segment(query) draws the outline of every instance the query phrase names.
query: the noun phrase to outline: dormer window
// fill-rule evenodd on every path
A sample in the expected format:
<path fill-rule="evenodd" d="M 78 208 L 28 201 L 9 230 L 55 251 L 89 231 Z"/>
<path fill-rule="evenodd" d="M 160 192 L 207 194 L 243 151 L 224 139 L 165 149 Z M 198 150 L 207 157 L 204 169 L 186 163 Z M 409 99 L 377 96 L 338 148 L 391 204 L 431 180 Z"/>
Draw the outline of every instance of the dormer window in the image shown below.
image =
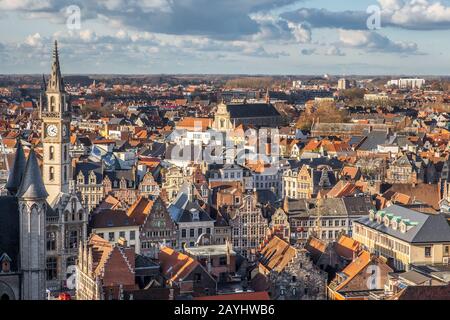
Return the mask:
<path fill-rule="evenodd" d="M 388 227 L 389 227 L 390 223 L 390 221 L 388 217 L 385 217 L 383 220 L 385 226 Z"/>
<path fill-rule="evenodd" d="M 382 223 L 382 219 L 381 215 L 377 215 L 377 222 L 381 224 Z"/>
<path fill-rule="evenodd" d="M 80 172 L 79 176 L 78 174 L 78 178 L 77 181 L 78 179 L 78 184 L 84 184 L 84 177 L 82 173 Z"/>
<path fill-rule="evenodd" d="M 199 211 L 195 209 L 192 209 L 191 212 L 192 216 L 192 220 L 194 221 L 198 221 L 199 219 Z"/>
<path fill-rule="evenodd" d="M 400 225 L 400 230 L 402 233 L 406 233 L 407 229 L 407 227 L 405 223 L 403 222 L 401 222 Z"/>
<path fill-rule="evenodd" d="M 370 210 L 369 217 L 370 221 L 374 221 L 375 219 L 375 212 L 372 210 Z"/>
<path fill-rule="evenodd" d="M 393 221 L 392 224 L 392 229 L 397 230 L 398 226 L 398 225 L 397 221 Z"/>

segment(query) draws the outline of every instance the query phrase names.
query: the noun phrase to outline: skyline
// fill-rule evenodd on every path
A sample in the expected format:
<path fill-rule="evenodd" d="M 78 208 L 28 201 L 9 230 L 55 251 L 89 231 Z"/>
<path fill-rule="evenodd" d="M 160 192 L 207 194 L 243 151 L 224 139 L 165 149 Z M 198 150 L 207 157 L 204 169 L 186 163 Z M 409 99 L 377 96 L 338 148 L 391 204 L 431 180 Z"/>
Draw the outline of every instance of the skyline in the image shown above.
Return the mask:
<path fill-rule="evenodd" d="M 450 1 L 415 0 L 385 0 L 343 1 L 338 4 L 330 1 L 294 0 L 258 1 L 250 0 L 240 1 L 238 7 L 235 0 L 225 2 L 199 0 L 185 1 L 152 0 L 144 1 L 106 0 L 93 3 L 85 1 L 22 0 L 18 1 L 0 0 L 0 7 L 5 8 L 0 15 L 0 28 L 7 31 L 0 36 L 0 74 L 41 74 L 47 72 L 49 65 L 47 58 L 54 40 L 58 40 L 62 54 L 65 74 L 151 74 L 284 75 L 419 75 L 440 76 L 450 74 L 450 63 L 444 54 L 450 47 L 446 41 L 450 27 Z M 365 11 L 374 4 L 380 8 L 381 29 L 369 30 L 365 21 L 372 15 Z M 80 8 L 80 29 L 69 30 L 67 8 L 74 5 Z"/>

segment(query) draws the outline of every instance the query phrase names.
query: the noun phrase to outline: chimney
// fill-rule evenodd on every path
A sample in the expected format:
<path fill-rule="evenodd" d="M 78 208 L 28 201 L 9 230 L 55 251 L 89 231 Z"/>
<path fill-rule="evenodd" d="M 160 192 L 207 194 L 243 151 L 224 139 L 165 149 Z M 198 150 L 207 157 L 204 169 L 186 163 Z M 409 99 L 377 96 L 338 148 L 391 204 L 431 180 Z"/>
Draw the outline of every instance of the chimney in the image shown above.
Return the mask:
<path fill-rule="evenodd" d="M 117 242 L 118 245 L 125 248 L 126 246 L 127 248 L 127 240 L 123 237 L 119 237 L 118 241 Z"/>

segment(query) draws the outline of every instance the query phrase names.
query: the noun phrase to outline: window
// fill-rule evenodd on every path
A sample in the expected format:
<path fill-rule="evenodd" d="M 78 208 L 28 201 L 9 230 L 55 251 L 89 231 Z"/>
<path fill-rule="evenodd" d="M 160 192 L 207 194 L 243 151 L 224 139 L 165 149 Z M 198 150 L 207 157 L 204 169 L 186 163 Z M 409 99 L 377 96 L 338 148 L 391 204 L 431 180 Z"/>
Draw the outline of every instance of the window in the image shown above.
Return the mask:
<path fill-rule="evenodd" d="M 195 230 L 194 229 L 190 229 L 190 237 L 194 237 L 195 235 Z"/>
<path fill-rule="evenodd" d="M 198 230 L 198 236 L 202 235 L 203 231 L 202 227 L 201 229 L 200 227 Z"/>
<path fill-rule="evenodd" d="M 135 240 L 135 231 L 130 231 L 130 240 Z"/>
<path fill-rule="evenodd" d="M 72 248 L 77 248 L 78 242 L 78 231 L 74 230 L 76 231 L 70 231 L 69 236 L 69 247 Z"/>
<path fill-rule="evenodd" d="M 182 229 L 181 232 L 181 236 L 182 238 L 186 238 L 186 229 Z"/>
<path fill-rule="evenodd" d="M 54 158 L 54 147 L 52 146 L 50 146 L 49 151 L 49 160 L 53 160 Z"/>
<path fill-rule="evenodd" d="M 222 266 L 228 265 L 227 264 L 227 257 L 220 257 L 219 260 L 219 265 Z"/>
<path fill-rule="evenodd" d="M 53 95 L 50 100 L 50 112 L 54 112 L 55 110 L 55 104 L 56 106 L 55 98 Z"/>
<path fill-rule="evenodd" d="M 47 250 L 49 251 L 56 250 L 56 236 L 55 232 L 48 232 L 47 235 Z"/>
<path fill-rule="evenodd" d="M 57 277 L 57 258 L 55 257 L 50 257 L 48 258 L 47 259 L 46 267 L 47 275 L 47 280 L 55 280 Z"/>
<path fill-rule="evenodd" d="M 109 232 L 109 233 L 108 237 L 109 241 L 114 241 L 115 240 L 115 236 L 114 232 Z"/>
<path fill-rule="evenodd" d="M 431 247 L 426 247 L 424 248 L 425 252 L 425 257 L 431 257 Z"/>
<path fill-rule="evenodd" d="M 49 180 L 52 181 L 54 180 L 55 176 L 54 167 L 50 167 L 49 172 Z"/>
<path fill-rule="evenodd" d="M 119 237 L 125 238 L 125 232 L 124 231 L 120 231 L 119 233 Z"/>
<path fill-rule="evenodd" d="M 104 233 L 98 233 L 98 235 L 99 237 L 104 238 Z"/>
<path fill-rule="evenodd" d="M 211 234 L 211 229 L 210 228 L 206 228 L 206 232 L 207 234 Z M 448 250 L 448 247 L 447 248 Z"/>

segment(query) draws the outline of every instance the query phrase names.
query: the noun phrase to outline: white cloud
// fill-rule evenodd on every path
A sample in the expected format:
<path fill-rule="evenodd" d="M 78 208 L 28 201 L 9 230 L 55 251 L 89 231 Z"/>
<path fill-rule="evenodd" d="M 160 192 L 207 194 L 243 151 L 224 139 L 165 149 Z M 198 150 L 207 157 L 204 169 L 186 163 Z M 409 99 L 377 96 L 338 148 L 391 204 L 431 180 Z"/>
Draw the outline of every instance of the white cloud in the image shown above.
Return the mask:
<path fill-rule="evenodd" d="M 418 54 L 418 48 L 417 44 L 410 42 L 396 42 L 391 40 L 385 36 L 373 31 L 345 30 L 340 29 L 339 34 L 339 40 L 341 45 L 346 47 L 357 48 L 363 49 L 367 51 L 384 52 L 393 52 L 409 54 Z"/>
<path fill-rule="evenodd" d="M 325 55 L 328 56 L 344 56 L 346 55 L 339 47 L 332 45 L 334 46 L 330 46 L 325 52 Z"/>
<path fill-rule="evenodd" d="M 295 24 L 289 21 L 288 25 L 291 30 L 293 35 L 295 39 L 298 43 L 307 43 L 311 42 L 311 29 L 308 25 L 304 24 Z"/>

